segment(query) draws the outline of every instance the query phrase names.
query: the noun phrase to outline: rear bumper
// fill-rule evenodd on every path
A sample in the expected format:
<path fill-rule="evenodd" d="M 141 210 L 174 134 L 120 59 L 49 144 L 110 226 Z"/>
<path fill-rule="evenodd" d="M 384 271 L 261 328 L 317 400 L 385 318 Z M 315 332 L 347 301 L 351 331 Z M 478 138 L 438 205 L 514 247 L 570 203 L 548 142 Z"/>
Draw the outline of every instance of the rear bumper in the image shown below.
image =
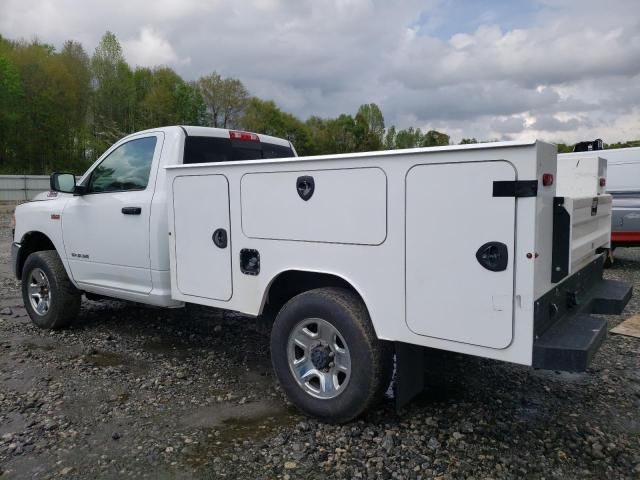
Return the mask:
<path fill-rule="evenodd" d="M 588 314 L 620 314 L 632 296 L 632 287 L 621 282 L 602 279 L 604 255 L 601 256 L 538 299 L 535 304 L 533 353 L 532 366 L 536 368 L 569 371 L 584 371 L 606 337 L 607 331 L 607 321 Z"/>
<path fill-rule="evenodd" d="M 17 278 L 21 278 L 19 276 L 18 268 L 21 245 L 17 242 L 13 242 L 11 248 L 11 263 L 12 271 Z"/>

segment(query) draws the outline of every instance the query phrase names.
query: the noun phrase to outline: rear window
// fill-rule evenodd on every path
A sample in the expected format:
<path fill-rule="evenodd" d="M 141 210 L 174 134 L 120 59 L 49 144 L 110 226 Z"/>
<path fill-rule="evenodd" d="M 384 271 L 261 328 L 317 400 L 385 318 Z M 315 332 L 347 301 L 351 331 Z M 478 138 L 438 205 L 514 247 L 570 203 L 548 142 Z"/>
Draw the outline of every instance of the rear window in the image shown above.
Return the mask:
<path fill-rule="evenodd" d="M 214 137 L 188 136 L 185 140 L 183 164 L 206 163 L 213 163 L 229 161 L 250 160 L 268 158 L 280 158 L 293 157 L 294 153 L 291 148 L 271 143 L 228 139 L 224 138 Z"/>

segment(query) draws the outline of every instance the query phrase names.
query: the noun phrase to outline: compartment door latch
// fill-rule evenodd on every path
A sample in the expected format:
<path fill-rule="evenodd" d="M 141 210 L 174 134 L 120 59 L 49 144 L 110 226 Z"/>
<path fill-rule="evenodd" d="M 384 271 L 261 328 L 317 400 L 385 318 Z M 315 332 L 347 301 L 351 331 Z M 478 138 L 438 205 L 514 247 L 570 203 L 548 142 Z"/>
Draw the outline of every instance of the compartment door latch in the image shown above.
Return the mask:
<path fill-rule="evenodd" d="M 311 198 L 313 194 L 315 189 L 315 184 L 313 176 L 301 176 L 297 178 L 296 187 L 298 194 L 302 200 L 307 201 Z"/>
<path fill-rule="evenodd" d="M 476 257 L 481 266 L 491 271 L 497 272 L 506 270 L 508 263 L 508 250 L 506 245 L 500 242 L 487 242 L 479 248 L 476 253 Z"/>

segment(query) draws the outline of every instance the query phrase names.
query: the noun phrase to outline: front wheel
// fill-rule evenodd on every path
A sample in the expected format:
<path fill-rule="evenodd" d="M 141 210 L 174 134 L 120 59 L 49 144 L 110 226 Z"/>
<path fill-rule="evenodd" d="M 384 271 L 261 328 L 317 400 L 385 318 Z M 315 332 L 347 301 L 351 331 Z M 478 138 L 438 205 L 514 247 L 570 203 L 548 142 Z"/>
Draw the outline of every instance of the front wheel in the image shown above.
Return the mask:
<path fill-rule="evenodd" d="M 321 288 L 302 293 L 288 301 L 278 314 L 274 323 L 271 336 L 271 352 L 274 369 L 283 389 L 293 404 L 305 413 L 331 423 L 344 423 L 356 418 L 380 399 L 388 387 L 392 372 L 392 349 L 390 344 L 377 339 L 364 303 L 353 293 L 342 288 Z"/>
<path fill-rule="evenodd" d="M 25 307 L 33 323 L 42 329 L 59 329 L 68 325 L 77 317 L 80 308 L 81 298 L 80 292 L 76 289 L 69 279 L 62 263 L 55 250 L 37 252 L 30 254 L 25 262 L 22 273 L 22 294 Z"/>

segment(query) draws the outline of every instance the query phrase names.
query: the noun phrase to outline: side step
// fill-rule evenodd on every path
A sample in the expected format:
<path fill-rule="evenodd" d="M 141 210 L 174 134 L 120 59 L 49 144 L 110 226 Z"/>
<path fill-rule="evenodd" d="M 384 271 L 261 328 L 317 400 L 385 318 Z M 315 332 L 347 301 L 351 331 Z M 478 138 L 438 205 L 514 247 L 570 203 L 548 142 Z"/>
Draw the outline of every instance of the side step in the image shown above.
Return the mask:
<path fill-rule="evenodd" d="M 613 280 L 602 280 L 593 288 L 593 298 L 590 307 L 591 314 L 621 314 L 632 295 L 632 288 L 628 285 L 622 282 Z"/>
<path fill-rule="evenodd" d="M 606 320 L 590 316 L 590 314 L 621 314 L 632 295 L 632 287 L 620 281 L 602 279 L 601 275 L 603 258 L 599 258 L 589 265 L 564 281 L 535 302 L 534 329 L 535 339 L 533 345 L 532 366 L 536 368 L 576 372 L 585 370 L 607 335 L 607 324 Z"/>
<path fill-rule="evenodd" d="M 607 321 L 584 314 L 577 315 L 568 315 L 548 329 L 545 333 L 534 342 L 532 367 L 537 368 L 576 372 L 585 371 L 596 352 L 606 337 L 607 333 Z"/>

